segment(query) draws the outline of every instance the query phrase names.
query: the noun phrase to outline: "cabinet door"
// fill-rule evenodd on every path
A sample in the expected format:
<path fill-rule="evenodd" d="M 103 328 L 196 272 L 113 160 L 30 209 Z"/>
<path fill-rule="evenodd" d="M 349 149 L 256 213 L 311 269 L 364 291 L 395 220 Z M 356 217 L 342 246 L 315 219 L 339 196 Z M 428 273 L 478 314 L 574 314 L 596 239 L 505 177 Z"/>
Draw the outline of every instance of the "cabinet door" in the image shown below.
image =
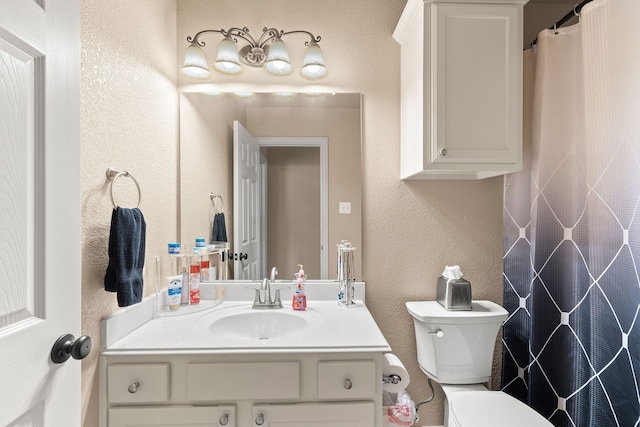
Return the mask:
<path fill-rule="evenodd" d="M 520 157 L 522 108 L 521 103 L 521 55 L 521 7 L 514 5 L 433 4 L 434 12 L 431 16 L 434 38 L 432 55 L 433 101 L 432 119 L 435 142 L 431 144 L 431 162 L 439 164 L 499 164 L 518 163 Z"/>
<path fill-rule="evenodd" d="M 235 406 L 227 405 L 225 406 L 168 406 L 162 407 L 142 406 L 118 407 L 110 408 L 108 414 L 108 427 L 134 427 L 138 426 L 171 427 L 191 427 L 195 426 L 204 427 L 236 427 Z"/>
<path fill-rule="evenodd" d="M 272 427 L 315 427 L 327 425 L 334 427 L 370 427 L 375 426 L 375 408 L 373 402 L 360 402 L 356 403 L 289 404 L 277 405 L 253 405 L 253 427 L 265 426 Z"/>

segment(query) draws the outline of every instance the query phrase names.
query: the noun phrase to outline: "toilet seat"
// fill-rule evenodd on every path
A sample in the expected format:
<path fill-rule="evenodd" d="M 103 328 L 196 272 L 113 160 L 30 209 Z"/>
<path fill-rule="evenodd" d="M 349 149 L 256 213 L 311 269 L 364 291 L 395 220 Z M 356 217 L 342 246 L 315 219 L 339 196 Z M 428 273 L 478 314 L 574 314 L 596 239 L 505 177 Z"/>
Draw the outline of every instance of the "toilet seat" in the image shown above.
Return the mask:
<path fill-rule="evenodd" d="M 449 417 L 455 427 L 511 427 L 515 426 L 522 427 L 548 427 L 553 425 L 537 412 L 517 399 L 501 391 L 461 391 L 452 393 L 448 398 L 450 410 Z"/>

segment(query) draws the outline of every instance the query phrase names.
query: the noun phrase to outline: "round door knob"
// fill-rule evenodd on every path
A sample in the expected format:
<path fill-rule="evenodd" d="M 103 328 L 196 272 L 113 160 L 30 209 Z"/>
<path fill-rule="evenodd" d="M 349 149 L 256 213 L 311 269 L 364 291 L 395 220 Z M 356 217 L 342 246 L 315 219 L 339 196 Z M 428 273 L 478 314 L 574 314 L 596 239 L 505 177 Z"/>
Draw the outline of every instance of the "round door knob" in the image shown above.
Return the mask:
<path fill-rule="evenodd" d="M 349 390 L 351 389 L 353 385 L 351 380 L 348 377 L 346 380 L 345 378 L 343 385 L 345 389 Z"/>
<path fill-rule="evenodd" d="M 57 339 L 52 348 L 50 356 L 52 361 L 57 364 L 62 363 L 72 357 L 77 360 L 85 358 L 90 352 L 92 348 L 92 339 L 88 336 L 82 336 L 77 339 L 71 334 L 66 334 Z"/>

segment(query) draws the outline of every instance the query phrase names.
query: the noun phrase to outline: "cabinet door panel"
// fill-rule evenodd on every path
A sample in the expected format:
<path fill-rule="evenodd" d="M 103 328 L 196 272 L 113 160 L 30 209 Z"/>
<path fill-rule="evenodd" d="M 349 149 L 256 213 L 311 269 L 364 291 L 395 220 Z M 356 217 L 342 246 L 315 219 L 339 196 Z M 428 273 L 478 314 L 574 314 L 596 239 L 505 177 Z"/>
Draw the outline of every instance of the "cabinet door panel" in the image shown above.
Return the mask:
<path fill-rule="evenodd" d="M 155 407 L 148 406 L 146 407 L 117 407 L 109 409 L 108 418 L 108 427 L 148 427 L 152 426 L 157 427 L 216 427 L 220 426 L 225 427 L 236 427 L 235 406 L 231 405 L 225 406 L 203 406 L 199 407 L 187 406 Z"/>
<path fill-rule="evenodd" d="M 322 361 L 318 363 L 318 399 L 325 399 L 340 400 L 344 399 L 359 400 L 373 398 L 376 392 L 376 374 L 374 361 Z"/>
<path fill-rule="evenodd" d="M 512 141 L 519 141 L 521 106 L 521 50 L 517 35 L 519 16 L 519 7 L 511 5 L 480 5 L 438 4 L 433 18 L 436 40 L 432 54 L 433 64 L 435 110 L 433 122 L 437 143 L 432 145 L 432 161 L 439 163 L 514 163 L 518 153 Z"/>
<path fill-rule="evenodd" d="M 291 362 L 237 363 L 226 362 L 222 363 L 191 363 L 187 365 L 187 397 L 189 401 L 210 401 L 219 400 L 228 401 L 234 399 L 297 399 L 300 394 L 300 361 Z"/>
<path fill-rule="evenodd" d="M 116 403 L 159 403 L 168 402 L 170 395 L 170 363 L 159 363 L 157 364 L 113 364 L 107 367 L 107 381 L 108 399 L 111 404 Z"/>
<path fill-rule="evenodd" d="M 295 404 L 271 405 L 254 405 L 253 410 L 253 426 L 286 427 L 323 427 L 329 425 L 333 427 L 370 427 L 375 425 L 375 411 L 373 402 L 360 402 L 356 403 Z"/>

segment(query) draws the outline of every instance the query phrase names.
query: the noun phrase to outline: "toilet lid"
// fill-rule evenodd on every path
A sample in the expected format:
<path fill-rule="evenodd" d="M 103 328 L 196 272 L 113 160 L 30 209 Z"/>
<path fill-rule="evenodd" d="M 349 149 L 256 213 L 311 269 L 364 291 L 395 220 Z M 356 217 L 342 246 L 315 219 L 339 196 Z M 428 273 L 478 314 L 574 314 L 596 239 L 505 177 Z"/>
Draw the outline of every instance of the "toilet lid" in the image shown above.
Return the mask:
<path fill-rule="evenodd" d="M 541 415 L 525 404 L 503 392 L 495 391 L 463 391 L 453 393 L 448 397 L 450 405 L 450 415 L 458 427 L 511 427 L 515 426 L 522 427 L 548 427 L 553 425 Z"/>

